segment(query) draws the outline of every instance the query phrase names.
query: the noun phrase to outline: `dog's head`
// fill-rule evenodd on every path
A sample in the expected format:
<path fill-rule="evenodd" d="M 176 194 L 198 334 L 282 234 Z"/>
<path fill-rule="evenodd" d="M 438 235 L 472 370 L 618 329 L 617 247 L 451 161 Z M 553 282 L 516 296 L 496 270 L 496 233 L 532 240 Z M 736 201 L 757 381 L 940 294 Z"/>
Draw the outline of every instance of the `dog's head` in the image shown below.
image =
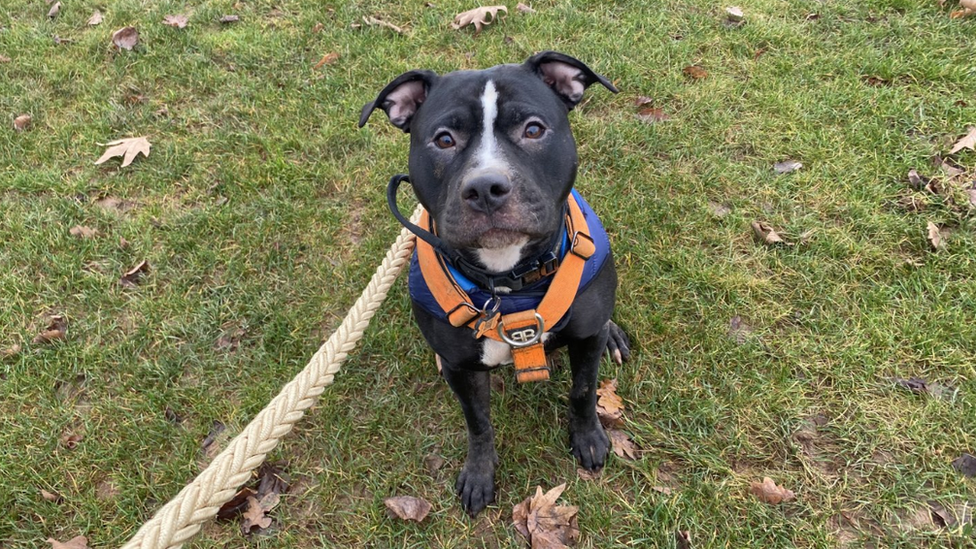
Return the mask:
<path fill-rule="evenodd" d="M 363 109 L 358 125 L 363 126 L 376 108 L 383 108 L 391 123 L 411 135 L 409 174 L 418 199 L 432 215 L 441 238 L 452 247 L 473 252 L 490 269 L 517 259 L 536 243 L 546 241 L 560 227 L 562 207 L 574 183 L 577 166 L 576 149 L 567 114 L 582 100 L 585 89 L 595 82 L 616 93 L 616 87 L 575 58 L 549 50 L 533 56 L 521 65 L 509 64 L 478 71 L 457 71 L 440 76 L 428 70 L 412 70 L 394 79 Z M 502 251 L 503 261 L 485 261 L 486 250 L 488 257 Z"/>

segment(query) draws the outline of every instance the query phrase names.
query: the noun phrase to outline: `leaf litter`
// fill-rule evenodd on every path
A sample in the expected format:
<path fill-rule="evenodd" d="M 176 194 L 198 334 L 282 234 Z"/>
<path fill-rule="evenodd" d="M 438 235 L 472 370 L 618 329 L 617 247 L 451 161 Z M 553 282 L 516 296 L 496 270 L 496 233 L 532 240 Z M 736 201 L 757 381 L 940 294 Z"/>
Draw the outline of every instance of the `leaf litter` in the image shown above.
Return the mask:
<path fill-rule="evenodd" d="M 174 27 L 180 29 L 186 28 L 188 21 L 188 17 L 185 15 L 166 15 L 163 19 L 163 24 L 169 26 Z"/>
<path fill-rule="evenodd" d="M 145 136 L 132 138 L 125 138 L 109 142 L 103 145 L 109 147 L 94 164 L 99 165 L 114 157 L 122 156 L 123 160 L 120 167 L 128 167 L 139 153 L 148 158 L 152 146 Z"/>
<path fill-rule="evenodd" d="M 553 549 L 567 547 L 573 545 L 579 540 L 578 507 L 556 505 L 556 502 L 567 486 L 564 483 L 544 493 L 541 486 L 537 486 L 535 495 L 527 498 L 513 508 L 512 517 L 514 525 L 519 534 L 523 536 L 533 549 Z"/>
<path fill-rule="evenodd" d="M 750 492 L 757 497 L 760 501 L 773 505 L 794 500 L 795 496 L 794 492 L 778 485 L 769 477 L 764 477 L 763 482 L 752 481 L 750 484 Z"/>
<path fill-rule="evenodd" d="M 41 344 L 49 343 L 66 338 L 67 323 L 66 319 L 61 315 L 55 315 L 50 317 L 47 327 L 32 339 L 34 344 Z"/>
<path fill-rule="evenodd" d="M 104 19 L 102 14 L 99 10 L 95 10 L 87 21 L 86 24 L 89 26 L 96 26 L 102 23 Z"/>
<path fill-rule="evenodd" d="M 13 127 L 15 131 L 20 132 L 27 130 L 30 126 L 32 121 L 32 117 L 28 114 L 24 114 L 16 117 L 13 122 Z"/>
<path fill-rule="evenodd" d="M 499 10 L 507 14 L 508 10 L 506 6 L 502 5 L 479 7 L 457 14 L 451 25 L 453 29 L 458 30 L 467 26 L 475 26 L 475 34 L 479 34 L 483 27 L 492 23 L 498 20 L 502 20 L 505 18 L 498 15 Z"/>
<path fill-rule="evenodd" d="M 112 36 L 112 42 L 116 47 L 130 51 L 139 43 L 139 34 L 137 29 L 132 26 L 127 26 L 115 31 Z"/>
<path fill-rule="evenodd" d="M 88 549 L 87 538 L 84 536 L 77 536 L 66 542 L 61 542 L 49 537 L 46 541 L 51 544 L 53 549 Z"/>
<path fill-rule="evenodd" d="M 290 483 L 290 479 L 279 465 L 265 462 L 253 475 L 254 480 L 251 484 L 241 487 L 234 497 L 218 509 L 217 520 L 231 520 L 237 516 L 241 516 L 241 529 L 244 534 L 254 533 L 255 529 L 259 530 L 269 528 L 274 520 L 267 515 L 280 503 L 280 495 L 287 492 Z"/>
<path fill-rule="evenodd" d="M 432 508 L 431 504 L 424 499 L 412 496 L 395 496 L 384 499 L 384 503 L 391 518 L 397 518 L 401 520 L 406 520 L 418 522 L 422 522 L 426 517 Z"/>
<path fill-rule="evenodd" d="M 604 427 L 609 428 L 618 428 L 623 426 L 623 411 L 625 407 L 621 398 L 616 394 L 617 386 L 617 379 L 610 379 L 601 381 L 599 387 L 596 391 L 598 398 L 596 409 L 599 418 Z"/>
<path fill-rule="evenodd" d="M 976 477 L 976 457 L 971 454 L 965 453 L 951 462 L 954 469 L 966 477 L 971 478 Z"/>

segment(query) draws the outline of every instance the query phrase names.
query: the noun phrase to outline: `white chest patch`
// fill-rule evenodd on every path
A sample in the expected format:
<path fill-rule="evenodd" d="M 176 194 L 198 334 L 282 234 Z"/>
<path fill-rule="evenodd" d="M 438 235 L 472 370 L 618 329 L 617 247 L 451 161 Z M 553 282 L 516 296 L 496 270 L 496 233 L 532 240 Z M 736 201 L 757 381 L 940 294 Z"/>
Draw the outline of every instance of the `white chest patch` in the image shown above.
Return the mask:
<path fill-rule="evenodd" d="M 504 248 L 492 249 L 480 248 L 475 250 L 478 259 L 485 267 L 488 270 L 495 273 L 499 273 L 507 271 L 513 268 L 518 262 L 521 257 L 522 250 L 528 242 L 528 237 L 524 237 L 515 244 Z"/>
<path fill-rule="evenodd" d="M 481 357 L 482 363 L 486 366 L 497 366 L 505 364 L 511 364 L 513 360 L 511 352 L 511 348 L 508 344 L 491 339 L 485 338 L 483 344 Z M 542 336 L 543 343 L 553 335 L 549 332 L 544 332 Z"/>

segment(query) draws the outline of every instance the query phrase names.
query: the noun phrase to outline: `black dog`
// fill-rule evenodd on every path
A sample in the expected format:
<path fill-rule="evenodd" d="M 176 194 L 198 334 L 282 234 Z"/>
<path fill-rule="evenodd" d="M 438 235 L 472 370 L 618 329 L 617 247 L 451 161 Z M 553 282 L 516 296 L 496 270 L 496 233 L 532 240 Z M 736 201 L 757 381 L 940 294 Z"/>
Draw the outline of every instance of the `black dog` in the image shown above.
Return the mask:
<path fill-rule="evenodd" d="M 411 135 L 409 162 L 410 180 L 418 199 L 430 215 L 418 227 L 407 222 L 395 209 L 395 191 L 402 177 L 391 180 L 390 197 L 395 214 L 420 237 L 411 270 L 410 285 L 414 314 L 424 337 L 440 358 L 442 373 L 458 399 L 467 422 L 469 444 L 467 460 L 455 485 L 465 510 L 473 516 L 493 501 L 497 457 L 489 414 L 490 394 L 489 369 L 514 361 L 520 381 L 548 378 L 544 350 L 567 345 L 573 374 L 569 413 L 570 444 L 573 454 L 588 471 L 603 467 L 610 443 L 596 415 L 596 388 L 600 358 L 607 350 L 619 363 L 629 355 L 628 337 L 610 320 L 613 311 L 617 278 L 605 233 L 597 218 L 573 188 L 579 160 L 567 113 L 581 101 L 585 88 L 596 82 L 616 93 L 614 86 L 577 59 L 555 52 L 541 52 L 520 65 L 501 65 L 479 71 L 459 71 L 440 76 L 425 70 L 412 70 L 397 77 L 363 108 L 359 124 L 361 128 L 375 108 L 382 108 L 394 125 Z"/>

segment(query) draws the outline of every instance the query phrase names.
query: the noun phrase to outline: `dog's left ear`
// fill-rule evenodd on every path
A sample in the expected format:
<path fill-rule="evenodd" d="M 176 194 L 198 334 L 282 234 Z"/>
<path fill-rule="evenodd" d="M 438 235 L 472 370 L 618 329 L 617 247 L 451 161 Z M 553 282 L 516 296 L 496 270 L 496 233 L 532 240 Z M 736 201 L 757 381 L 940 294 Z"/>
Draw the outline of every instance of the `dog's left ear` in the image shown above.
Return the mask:
<path fill-rule="evenodd" d="M 425 101 L 431 86 L 438 77 L 434 72 L 427 70 L 412 70 L 401 75 L 388 84 L 378 95 L 376 99 L 363 107 L 359 121 L 359 128 L 363 127 L 373 111 L 377 108 L 382 108 L 386 113 L 391 123 L 405 132 L 409 133 L 411 120 L 421 104 Z"/>
<path fill-rule="evenodd" d="M 604 77 L 596 73 L 580 61 L 570 56 L 554 51 L 545 51 L 534 55 L 525 62 L 525 66 L 540 77 L 562 100 L 571 111 L 582 99 L 584 90 L 592 84 L 598 82 L 612 92 L 617 93 L 617 88 Z"/>

